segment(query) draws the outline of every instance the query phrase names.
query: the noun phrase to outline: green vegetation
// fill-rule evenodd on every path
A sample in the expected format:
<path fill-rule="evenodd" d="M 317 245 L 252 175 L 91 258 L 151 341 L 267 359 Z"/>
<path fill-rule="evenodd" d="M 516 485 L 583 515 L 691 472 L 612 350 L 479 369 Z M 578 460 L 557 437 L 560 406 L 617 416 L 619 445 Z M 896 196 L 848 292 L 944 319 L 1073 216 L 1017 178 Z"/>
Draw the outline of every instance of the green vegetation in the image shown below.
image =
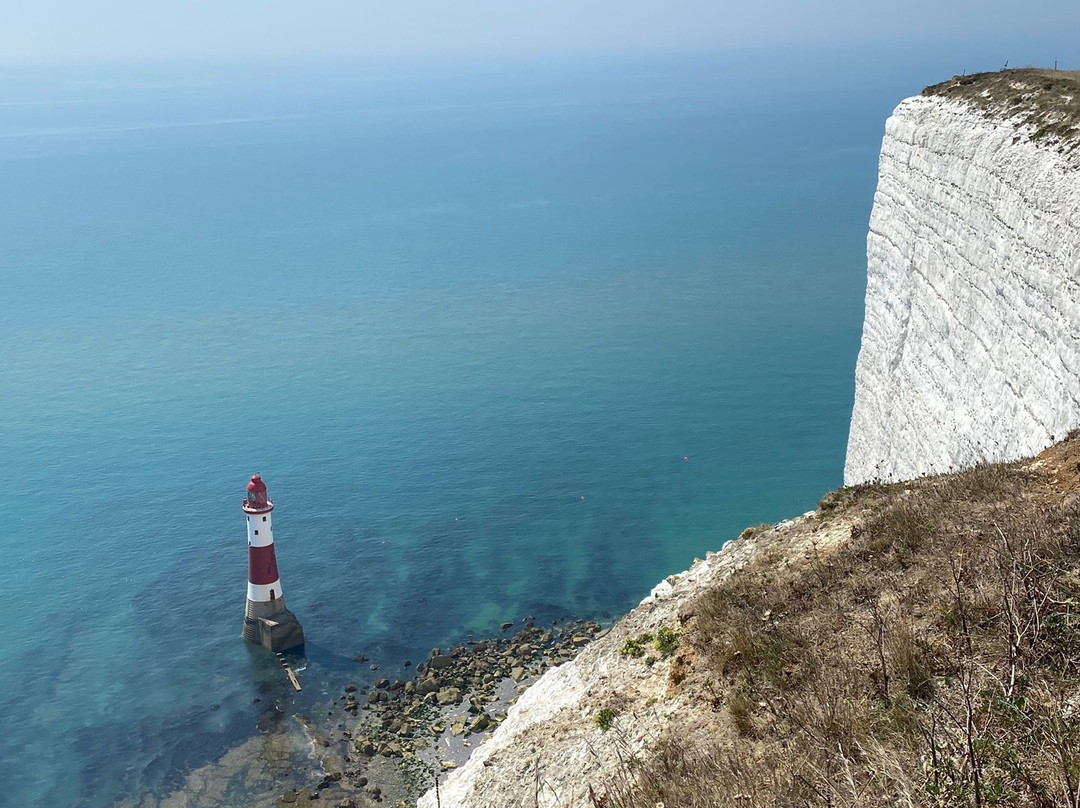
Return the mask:
<path fill-rule="evenodd" d="M 654 636 L 650 633 L 646 632 L 635 638 L 628 638 L 620 650 L 622 656 L 633 658 L 639 658 L 645 656 L 647 644 L 653 642 Z"/>
<path fill-rule="evenodd" d="M 645 656 L 650 646 L 658 652 L 661 658 L 666 658 L 671 656 L 680 645 L 680 635 L 669 627 L 661 627 L 656 633 L 644 632 L 636 637 L 628 638 L 620 650 L 620 654 L 625 657 L 636 658 L 645 657 L 645 664 L 651 667 L 659 659 L 652 655 Z"/>
<path fill-rule="evenodd" d="M 657 632 L 655 639 L 653 641 L 653 646 L 660 654 L 664 658 L 671 656 L 678 647 L 680 643 L 679 635 L 674 631 L 667 627 L 661 627 Z"/>
<path fill-rule="evenodd" d="M 616 711 L 606 708 L 599 711 L 595 717 L 596 726 L 603 732 L 607 732 L 612 726 L 617 715 Z"/>

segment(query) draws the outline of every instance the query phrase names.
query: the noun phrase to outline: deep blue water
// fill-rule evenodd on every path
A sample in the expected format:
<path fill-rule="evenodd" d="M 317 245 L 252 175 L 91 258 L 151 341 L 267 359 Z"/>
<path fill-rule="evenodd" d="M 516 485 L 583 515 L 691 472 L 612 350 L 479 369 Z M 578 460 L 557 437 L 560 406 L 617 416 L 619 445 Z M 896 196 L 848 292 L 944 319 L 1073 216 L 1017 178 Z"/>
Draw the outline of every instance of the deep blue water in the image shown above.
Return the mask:
<path fill-rule="evenodd" d="M 309 694 L 368 671 L 350 661 L 361 650 L 388 671 L 430 649 L 520 618 L 613 617 L 633 606 L 658 581 L 755 523 L 797 515 L 840 482 L 862 313 L 865 237 L 883 120 L 893 103 L 920 84 L 825 85 L 812 75 L 792 80 L 727 60 L 432 70 L 351 66 L 95 68 L 4 72 L 0 86 L 0 587 L 3 594 L 0 761 L 10 805 L 96 806 L 174 785 L 181 774 L 256 730 L 260 685 L 240 636 L 247 552 L 239 503 L 248 474 L 262 472 L 274 499 L 278 558 L 288 604 L 303 620 L 310 645 Z"/>

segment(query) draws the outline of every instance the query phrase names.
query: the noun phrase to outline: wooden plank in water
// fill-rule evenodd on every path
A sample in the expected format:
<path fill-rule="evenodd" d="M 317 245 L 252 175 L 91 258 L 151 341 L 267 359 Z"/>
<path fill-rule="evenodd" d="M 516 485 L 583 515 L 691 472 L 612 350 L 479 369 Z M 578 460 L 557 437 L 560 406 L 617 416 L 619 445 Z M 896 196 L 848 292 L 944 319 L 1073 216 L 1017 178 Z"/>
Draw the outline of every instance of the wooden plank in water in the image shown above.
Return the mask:
<path fill-rule="evenodd" d="M 301 685 L 297 676 L 293 669 L 289 667 L 284 667 L 288 677 L 294 688 L 298 692 L 302 690 Z"/>

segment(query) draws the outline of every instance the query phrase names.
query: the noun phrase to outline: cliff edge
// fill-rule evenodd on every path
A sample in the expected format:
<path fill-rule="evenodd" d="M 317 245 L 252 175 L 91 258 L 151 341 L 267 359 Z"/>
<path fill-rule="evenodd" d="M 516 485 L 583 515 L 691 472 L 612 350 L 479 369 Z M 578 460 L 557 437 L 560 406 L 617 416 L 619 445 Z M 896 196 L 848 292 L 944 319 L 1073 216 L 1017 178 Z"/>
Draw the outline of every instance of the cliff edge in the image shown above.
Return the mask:
<path fill-rule="evenodd" d="M 901 103 L 887 121 L 867 242 L 868 265 L 864 328 L 856 372 L 856 389 L 845 468 L 845 484 L 902 479 L 1032 455 L 1080 423 L 1080 211 L 1080 74 L 1061 71 L 1020 70 L 953 78 Z"/>
<path fill-rule="evenodd" d="M 799 518 L 753 529 L 659 586 L 633 611 L 573 660 L 543 674 L 472 757 L 419 800 L 418 808 L 649 808 L 678 806 L 1080 804 L 1080 436 L 1066 433 L 1080 424 L 1080 198 L 1077 73 L 1005 71 L 955 79 L 902 102 L 887 122 L 868 240 L 868 288 L 844 487 Z"/>
<path fill-rule="evenodd" d="M 842 518 L 824 527 L 809 515 L 747 532 L 683 573 L 668 577 L 604 636 L 592 642 L 573 660 L 547 672 L 520 697 L 496 732 L 473 752 L 465 766 L 450 773 L 437 794 L 433 788 L 418 801 L 418 808 L 557 808 L 590 808 L 604 804 L 619 778 L 628 776 L 626 761 L 649 758 L 667 729 L 678 725 L 680 732 L 707 737 L 715 730 L 714 707 L 696 688 L 684 687 L 697 655 L 687 639 L 687 626 L 696 600 L 742 569 L 752 558 L 771 553 L 776 558 L 801 559 L 816 547 L 822 550 L 836 546 L 850 534 L 851 525 Z"/>
<path fill-rule="evenodd" d="M 1073 436 L 1032 459 L 889 485 L 879 484 L 842 489 L 825 497 L 816 511 L 778 525 L 753 528 L 688 571 L 664 581 L 642 604 L 573 660 L 549 671 L 523 695 L 496 732 L 476 749 L 468 762 L 419 800 L 420 808 L 654 808 L 660 805 L 738 808 L 789 805 L 1079 805 L 1080 795 L 1080 437 Z"/>

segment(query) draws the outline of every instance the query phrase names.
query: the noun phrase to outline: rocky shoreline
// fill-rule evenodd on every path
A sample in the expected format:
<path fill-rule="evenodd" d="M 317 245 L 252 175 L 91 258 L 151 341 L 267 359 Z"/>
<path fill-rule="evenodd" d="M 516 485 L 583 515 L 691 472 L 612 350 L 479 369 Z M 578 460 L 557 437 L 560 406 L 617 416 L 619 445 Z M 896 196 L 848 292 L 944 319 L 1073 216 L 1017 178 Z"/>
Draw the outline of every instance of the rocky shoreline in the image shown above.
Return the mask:
<path fill-rule="evenodd" d="M 540 628 L 527 618 L 524 627 L 512 632 L 514 624 L 503 623 L 500 636 L 432 650 L 425 662 L 415 665 L 412 678 L 380 678 L 369 686 L 348 684 L 327 710 L 325 720 L 295 715 L 310 739 L 317 775 L 307 788 L 285 790 L 276 801 L 276 805 L 302 806 L 314 804 L 347 808 L 365 808 L 376 805 L 410 805 L 443 774 L 463 764 L 478 745 L 484 742 L 505 718 L 507 709 L 527 687 L 546 671 L 573 659 L 590 641 L 608 632 L 598 622 L 582 620 Z M 358 654 L 357 662 L 367 661 Z"/>

